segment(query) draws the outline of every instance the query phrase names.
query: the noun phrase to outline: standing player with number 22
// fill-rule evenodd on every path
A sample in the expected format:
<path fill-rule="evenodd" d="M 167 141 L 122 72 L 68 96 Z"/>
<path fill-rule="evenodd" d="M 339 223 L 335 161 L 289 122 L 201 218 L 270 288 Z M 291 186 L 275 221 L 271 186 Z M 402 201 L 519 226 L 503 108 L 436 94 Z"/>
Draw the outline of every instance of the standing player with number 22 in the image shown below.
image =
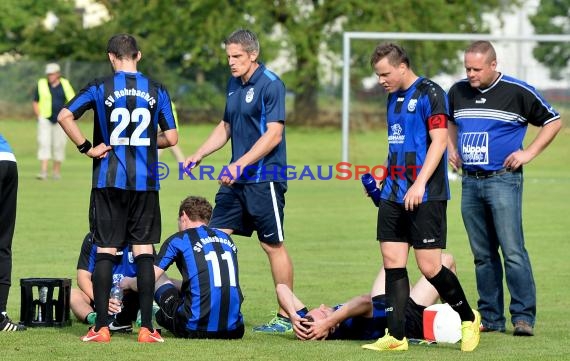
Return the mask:
<path fill-rule="evenodd" d="M 161 232 L 161 217 L 158 192 L 160 183 L 149 169 L 158 161 L 157 148 L 165 148 L 177 144 L 178 136 L 172 111 L 170 97 L 164 86 L 137 71 L 137 63 L 142 57 L 135 38 L 127 34 L 116 34 L 108 41 L 107 54 L 115 74 L 99 79 L 93 80 L 76 95 L 59 114 L 58 122 L 81 153 L 93 158 L 93 167 L 91 201 L 89 213 L 90 229 L 93 234 L 93 241 L 98 247 L 93 277 L 95 309 L 106 309 L 112 282 L 112 272 L 116 249 L 131 243 L 137 267 L 137 284 L 141 313 L 141 327 L 138 337 L 139 342 L 163 342 L 162 338 L 152 325 L 152 305 L 154 290 L 154 266 L 153 245 L 160 242 Z M 98 313 L 95 326 L 81 339 L 85 342 L 111 342 L 105 313 Z M 83 135 L 75 120 L 80 118 L 88 109 L 94 110 L 93 144 Z M 158 125 L 163 132 L 158 133 Z"/>

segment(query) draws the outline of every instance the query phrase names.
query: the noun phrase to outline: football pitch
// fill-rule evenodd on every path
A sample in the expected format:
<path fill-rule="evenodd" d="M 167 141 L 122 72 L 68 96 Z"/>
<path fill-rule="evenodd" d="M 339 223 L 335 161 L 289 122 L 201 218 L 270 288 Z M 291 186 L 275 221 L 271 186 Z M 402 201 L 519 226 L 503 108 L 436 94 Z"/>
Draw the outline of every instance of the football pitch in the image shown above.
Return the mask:
<path fill-rule="evenodd" d="M 251 360 L 370 360 L 374 359 L 449 360 L 570 360 L 570 289 L 567 284 L 569 278 L 570 234 L 568 230 L 570 186 L 570 129 L 564 128 L 545 152 L 525 167 L 524 202 L 523 214 L 526 242 L 535 275 L 538 299 L 536 336 L 528 338 L 512 337 L 512 326 L 508 324 L 506 333 L 482 334 L 479 347 L 472 353 L 460 353 L 458 345 L 411 346 L 408 352 L 383 354 L 361 348 L 363 341 L 300 342 L 291 335 L 268 335 L 252 333 L 252 327 L 268 321 L 277 307 L 267 259 L 255 238 L 234 237 L 239 250 L 240 281 L 245 299 L 242 307 L 247 329 L 243 340 L 233 341 L 176 339 L 164 332 L 165 344 L 137 344 L 135 335 L 114 335 L 110 344 L 83 344 L 78 338 L 86 333 L 87 326 L 73 319 L 73 326 L 60 328 L 31 328 L 25 332 L 0 334 L 1 360 Z M 296 179 L 289 181 L 285 211 L 285 242 L 295 266 L 295 293 L 311 308 L 323 303 L 333 305 L 368 292 L 381 263 L 378 243 L 375 239 L 376 207 L 365 197 L 359 180 L 338 180 L 335 168 L 340 160 L 340 130 L 288 127 L 287 132 L 288 164 L 298 172 Z M 88 229 L 88 208 L 91 179 L 91 161 L 68 143 L 67 158 L 62 168 L 62 180 L 35 180 L 38 169 L 35 122 L 0 120 L 0 130 L 12 145 L 18 161 L 19 175 L 18 213 L 13 248 L 12 286 L 7 311 L 13 320 L 20 320 L 20 279 L 34 277 L 71 278 L 74 286 L 77 260 L 82 240 Z M 176 231 L 179 202 L 188 195 L 202 195 L 212 202 L 218 187 L 216 180 L 179 179 L 178 165 L 168 150 L 160 156 L 170 172 L 161 183 L 162 240 Z M 456 257 L 458 275 L 472 306 L 476 307 L 477 296 L 473 262 L 460 213 L 461 181 L 451 182 L 452 198 L 448 206 L 448 251 Z M 350 169 L 353 173 L 357 165 L 375 166 L 382 163 L 386 153 L 385 129 L 353 133 L 350 139 Z M 206 125 L 182 125 L 180 145 L 187 155 L 205 139 L 215 124 Z M 217 171 L 229 161 L 229 145 L 203 162 Z M 419 274 L 412 255 L 407 266 L 411 280 L 415 280 Z M 91 140 L 91 117 L 85 117 L 78 122 Z M 172 278 L 180 277 L 174 265 L 168 273 Z M 527 142 L 535 137 L 536 129 L 528 129 Z M 509 297 L 507 291 L 505 303 L 507 320 Z M 328 173 L 332 166 L 332 179 L 326 180 Z"/>

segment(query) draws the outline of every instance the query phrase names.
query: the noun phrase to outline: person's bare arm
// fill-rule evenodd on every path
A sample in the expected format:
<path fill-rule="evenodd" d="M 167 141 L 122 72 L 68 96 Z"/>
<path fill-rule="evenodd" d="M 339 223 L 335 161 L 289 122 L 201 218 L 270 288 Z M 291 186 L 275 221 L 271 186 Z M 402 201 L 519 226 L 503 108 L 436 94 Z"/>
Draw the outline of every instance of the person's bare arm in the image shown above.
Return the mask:
<path fill-rule="evenodd" d="M 120 284 L 121 287 L 126 290 L 131 290 L 138 293 L 137 278 L 135 277 L 123 277 Z M 165 274 L 164 270 L 156 266 L 154 266 L 155 279 L 155 283 Z"/>
<path fill-rule="evenodd" d="M 168 148 L 168 147 L 176 145 L 178 142 L 178 133 L 176 129 L 171 129 L 163 132 L 160 132 L 157 136 L 157 146 L 159 149 Z"/>
<path fill-rule="evenodd" d="M 305 307 L 302 303 L 290 289 L 287 285 L 281 283 L 276 285 L 276 291 L 278 302 L 280 306 L 288 315 L 290 317 L 296 314 L 296 310 Z"/>
<path fill-rule="evenodd" d="M 81 269 L 77 269 L 77 284 L 80 289 L 88 296 L 90 300 L 94 301 L 93 290 L 93 285 L 91 279 L 92 275 L 89 271 Z"/>
<path fill-rule="evenodd" d="M 369 294 L 358 296 L 353 298 L 344 304 L 338 309 L 324 319 L 312 322 L 307 322 L 309 329 L 307 335 L 311 340 L 321 340 L 326 338 L 340 323 L 349 318 L 359 316 L 372 317 L 372 304 L 370 296 Z"/>
<path fill-rule="evenodd" d="M 505 160 L 503 165 L 514 170 L 528 163 L 541 153 L 552 141 L 560 130 L 562 126 L 562 120 L 558 119 L 543 126 L 538 133 L 530 145 L 525 150 L 518 150 L 510 154 Z"/>
<path fill-rule="evenodd" d="M 191 155 L 185 160 L 184 165 L 185 168 L 197 166 L 204 158 L 218 150 L 224 146 L 230 138 L 231 134 L 230 124 L 222 120 L 221 120 L 219 124 L 217 125 L 204 143 Z"/>
<path fill-rule="evenodd" d="M 299 339 L 307 339 L 306 333 L 307 329 L 302 323 L 308 320 L 299 316 L 296 311 L 305 307 L 305 306 L 290 289 L 287 285 L 281 283 L 276 285 L 276 292 L 278 300 L 279 305 L 287 314 L 292 323 L 294 331 L 296 335 Z"/>
<path fill-rule="evenodd" d="M 457 140 L 457 125 L 453 122 L 450 121 L 448 124 L 448 161 L 454 170 L 457 171 L 462 167 L 462 161 L 458 151 Z"/>
<path fill-rule="evenodd" d="M 58 122 L 64 131 L 71 140 L 77 146 L 84 144 L 87 139 L 82 133 L 79 127 L 76 123 L 72 112 L 65 108 L 63 108 L 58 115 Z M 112 148 L 108 145 L 101 143 L 96 145 L 89 149 L 85 154 L 92 158 L 105 158 L 107 154 Z"/>

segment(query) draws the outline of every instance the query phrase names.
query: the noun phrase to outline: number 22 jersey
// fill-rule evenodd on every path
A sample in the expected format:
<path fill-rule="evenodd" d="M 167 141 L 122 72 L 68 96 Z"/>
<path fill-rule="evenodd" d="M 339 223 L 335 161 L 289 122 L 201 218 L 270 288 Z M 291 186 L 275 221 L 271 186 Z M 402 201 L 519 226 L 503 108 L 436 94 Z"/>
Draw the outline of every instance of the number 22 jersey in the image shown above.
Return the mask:
<path fill-rule="evenodd" d="M 160 188 L 156 174 L 158 125 L 162 131 L 176 128 L 169 94 L 163 85 L 148 78 L 139 72 L 133 73 L 120 71 L 111 76 L 93 80 L 76 95 L 65 107 L 73 113 L 75 119 L 79 118 L 88 110 L 93 110 L 94 115 L 93 138 L 93 146 L 103 143 L 113 148 L 103 159 L 93 159 L 93 188 L 106 188 L 111 187 L 139 191 L 152 191 Z"/>

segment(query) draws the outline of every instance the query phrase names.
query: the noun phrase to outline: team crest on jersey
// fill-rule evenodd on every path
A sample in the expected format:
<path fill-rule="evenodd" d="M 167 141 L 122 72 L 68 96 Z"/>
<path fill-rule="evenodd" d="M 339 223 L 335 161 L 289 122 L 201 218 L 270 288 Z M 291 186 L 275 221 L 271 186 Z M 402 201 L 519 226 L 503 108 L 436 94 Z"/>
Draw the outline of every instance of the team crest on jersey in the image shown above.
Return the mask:
<path fill-rule="evenodd" d="M 254 90 L 255 89 L 251 88 L 247 91 L 245 99 L 246 103 L 251 103 L 252 99 L 253 101 L 254 94 Z"/>
<path fill-rule="evenodd" d="M 412 99 L 408 102 L 407 109 L 410 112 L 414 112 L 416 108 L 417 103 L 417 99 Z"/>

